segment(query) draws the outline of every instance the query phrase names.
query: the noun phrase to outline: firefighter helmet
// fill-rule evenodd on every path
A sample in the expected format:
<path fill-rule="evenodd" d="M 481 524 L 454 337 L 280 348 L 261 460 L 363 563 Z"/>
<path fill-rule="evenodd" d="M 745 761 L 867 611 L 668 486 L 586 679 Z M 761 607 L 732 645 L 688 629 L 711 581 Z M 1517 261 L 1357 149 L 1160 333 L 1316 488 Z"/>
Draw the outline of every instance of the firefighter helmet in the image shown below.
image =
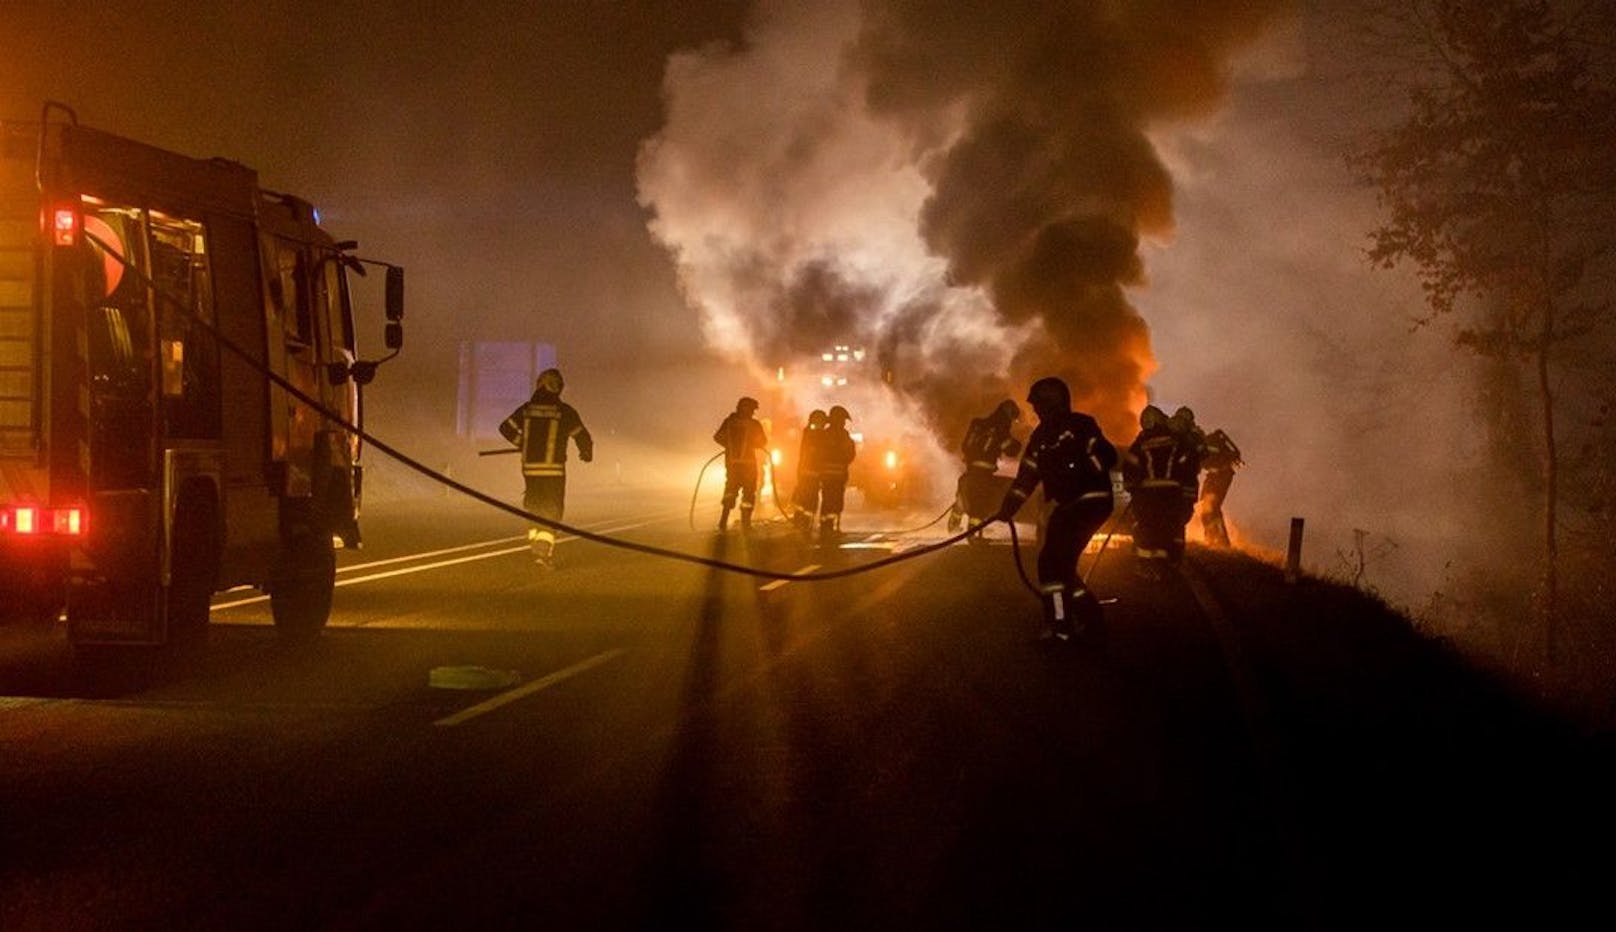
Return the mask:
<path fill-rule="evenodd" d="M 850 413 L 846 408 L 840 405 L 835 405 L 828 411 L 828 420 L 832 423 L 844 423 L 850 420 Z"/>
<path fill-rule="evenodd" d="M 1013 422 L 1019 421 L 1021 417 L 1021 411 L 1018 405 L 1011 400 L 1007 399 L 999 404 L 995 410 L 995 415 L 999 418 L 1006 421 Z"/>
<path fill-rule="evenodd" d="M 736 407 L 736 411 L 745 415 L 749 415 L 757 410 L 759 406 L 759 402 L 755 399 L 748 396 L 743 396 L 738 401 Z"/>
<path fill-rule="evenodd" d="M 1175 410 L 1171 420 L 1187 425 L 1194 425 L 1195 420 L 1193 411 L 1187 406 L 1181 406 Z"/>
<path fill-rule="evenodd" d="M 822 427 L 828 422 L 828 415 L 823 409 L 815 409 L 810 414 L 808 418 L 808 425 L 810 429 Z"/>
<path fill-rule="evenodd" d="M 1070 389 L 1062 379 L 1055 377 L 1047 377 L 1037 381 L 1031 386 L 1027 399 L 1040 414 L 1045 410 L 1053 410 L 1070 411 Z"/>
<path fill-rule="evenodd" d="M 1139 422 L 1142 429 L 1149 429 L 1162 426 L 1168 423 L 1168 418 L 1164 411 L 1155 405 L 1147 405 L 1140 414 Z"/>
<path fill-rule="evenodd" d="M 536 387 L 540 390 L 556 395 L 560 395 L 564 387 L 564 379 L 559 369 L 551 367 L 541 372 L 536 381 Z"/>

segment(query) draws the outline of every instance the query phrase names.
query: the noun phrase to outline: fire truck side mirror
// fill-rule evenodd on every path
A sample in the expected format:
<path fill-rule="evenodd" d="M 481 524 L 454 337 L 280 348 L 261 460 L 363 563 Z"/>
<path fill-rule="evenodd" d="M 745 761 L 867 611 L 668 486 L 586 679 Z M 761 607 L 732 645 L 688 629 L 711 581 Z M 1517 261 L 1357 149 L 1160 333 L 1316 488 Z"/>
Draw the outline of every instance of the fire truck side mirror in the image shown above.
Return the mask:
<path fill-rule="evenodd" d="M 404 315 L 404 281 L 403 268 L 396 266 L 387 266 L 385 283 L 385 312 L 387 320 L 394 322 L 400 321 Z M 388 343 L 390 349 L 402 344 L 401 330 L 398 345 L 392 342 L 390 325 Z"/>
<path fill-rule="evenodd" d="M 402 324 L 395 320 L 386 324 L 384 335 L 384 341 L 387 349 L 396 351 L 402 348 L 404 341 L 404 334 Z"/>

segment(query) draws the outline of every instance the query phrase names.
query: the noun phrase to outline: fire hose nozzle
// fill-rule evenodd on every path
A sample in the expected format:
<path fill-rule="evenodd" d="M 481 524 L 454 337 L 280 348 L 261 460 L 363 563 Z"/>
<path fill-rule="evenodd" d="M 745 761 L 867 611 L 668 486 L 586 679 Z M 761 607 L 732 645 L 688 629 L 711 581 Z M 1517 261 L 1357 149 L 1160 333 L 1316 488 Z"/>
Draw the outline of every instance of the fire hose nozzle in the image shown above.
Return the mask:
<path fill-rule="evenodd" d="M 513 447 L 508 448 L 503 448 L 488 450 L 482 450 L 478 452 L 478 456 L 487 456 L 509 454 L 514 454 L 520 452 L 519 448 Z"/>

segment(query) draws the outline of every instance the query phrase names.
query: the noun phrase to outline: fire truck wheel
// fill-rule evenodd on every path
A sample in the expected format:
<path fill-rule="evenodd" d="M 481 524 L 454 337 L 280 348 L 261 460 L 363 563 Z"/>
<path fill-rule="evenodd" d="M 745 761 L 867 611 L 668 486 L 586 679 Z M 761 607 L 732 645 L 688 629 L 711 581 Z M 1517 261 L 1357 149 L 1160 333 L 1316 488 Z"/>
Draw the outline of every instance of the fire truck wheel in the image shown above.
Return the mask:
<path fill-rule="evenodd" d="M 175 508 L 171 577 L 167 597 L 169 642 L 180 647 L 198 645 L 206 639 L 211 597 L 216 585 L 219 565 L 219 537 L 216 508 L 211 495 L 186 491 L 181 494 Z"/>
<path fill-rule="evenodd" d="M 302 643 L 315 639 L 326 624 L 330 613 L 335 576 L 335 556 L 329 535 L 303 533 L 284 542 L 280 567 L 270 589 L 271 610 L 276 630 L 283 640 L 294 643 Z"/>

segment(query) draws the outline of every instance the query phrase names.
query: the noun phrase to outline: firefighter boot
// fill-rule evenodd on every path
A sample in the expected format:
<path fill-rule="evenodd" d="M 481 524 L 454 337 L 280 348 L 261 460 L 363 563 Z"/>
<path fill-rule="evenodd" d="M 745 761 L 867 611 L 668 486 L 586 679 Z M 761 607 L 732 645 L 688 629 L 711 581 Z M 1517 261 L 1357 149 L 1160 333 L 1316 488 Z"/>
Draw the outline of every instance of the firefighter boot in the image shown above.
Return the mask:
<path fill-rule="evenodd" d="M 752 526 L 751 521 L 753 509 L 743 505 L 740 510 L 740 516 L 741 528 L 743 532 L 749 532 Z"/>
<path fill-rule="evenodd" d="M 1077 637 L 1085 644 L 1095 647 L 1104 647 L 1109 638 L 1101 604 L 1094 594 L 1080 584 L 1069 595 L 1069 609 L 1076 623 Z"/>
<path fill-rule="evenodd" d="M 722 507 L 718 523 L 718 529 L 720 532 L 727 530 L 728 522 L 731 511 L 731 507 L 727 505 Z"/>
<path fill-rule="evenodd" d="M 547 571 L 554 568 L 554 556 L 555 534 L 547 529 L 531 529 L 528 534 L 530 549 L 536 568 L 542 571 Z"/>
<path fill-rule="evenodd" d="M 1069 642 L 1076 633 L 1071 613 L 1072 609 L 1070 600 L 1064 586 L 1058 583 L 1041 586 L 1042 592 L 1043 626 L 1037 638 L 1040 642 Z"/>
<path fill-rule="evenodd" d="M 821 517 L 819 535 L 822 540 L 833 540 L 838 537 L 840 532 L 839 525 L 839 515 L 826 515 Z"/>

